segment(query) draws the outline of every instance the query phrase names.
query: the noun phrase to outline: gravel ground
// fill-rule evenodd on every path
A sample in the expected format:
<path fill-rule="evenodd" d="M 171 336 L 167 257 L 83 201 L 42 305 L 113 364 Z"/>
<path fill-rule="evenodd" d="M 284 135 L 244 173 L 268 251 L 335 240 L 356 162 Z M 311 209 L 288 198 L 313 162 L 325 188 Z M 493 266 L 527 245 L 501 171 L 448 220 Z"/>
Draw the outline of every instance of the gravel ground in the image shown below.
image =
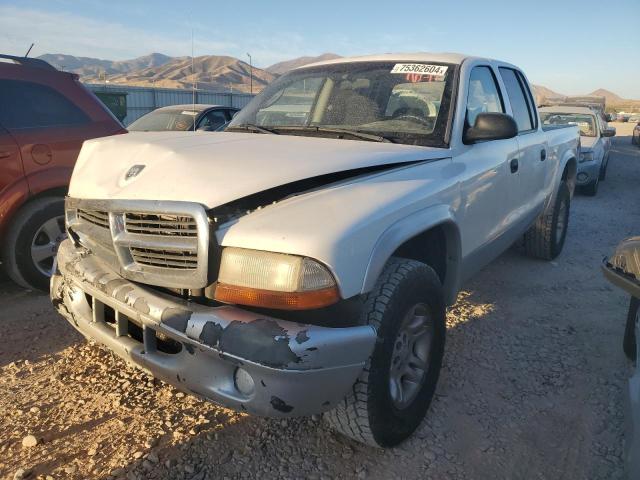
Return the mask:
<path fill-rule="evenodd" d="M 5 279 L 0 282 L 0 478 L 111 479 L 323 478 L 544 479 L 623 479 L 623 395 L 629 369 L 620 348 L 627 303 L 626 297 L 605 282 L 599 268 L 600 261 L 624 237 L 639 233 L 640 213 L 637 207 L 640 178 L 640 149 L 630 145 L 630 125 L 619 123 L 607 179 L 596 198 L 576 196 L 572 205 L 570 229 L 563 254 L 553 263 L 530 260 L 510 250 L 469 282 L 448 315 L 448 342 L 444 368 L 432 408 L 416 435 L 398 448 L 383 451 L 359 445 L 331 432 L 318 418 L 268 420 L 235 413 L 185 395 L 130 368 L 109 353 L 87 343 L 53 311 L 46 295 L 22 291 Z"/>

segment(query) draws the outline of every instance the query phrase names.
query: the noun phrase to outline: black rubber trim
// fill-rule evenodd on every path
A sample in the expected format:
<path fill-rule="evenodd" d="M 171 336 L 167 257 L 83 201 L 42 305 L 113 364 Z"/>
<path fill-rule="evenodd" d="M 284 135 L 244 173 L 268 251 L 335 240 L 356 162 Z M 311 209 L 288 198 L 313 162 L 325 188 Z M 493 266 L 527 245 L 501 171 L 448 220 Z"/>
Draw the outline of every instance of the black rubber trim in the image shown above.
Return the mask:
<path fill-rule="evenodd" d="M 605 258 L 602 265 L 602 269 L 606 279 L 608 280 L 616 286 L 624 290 L 632 296 L 640 299 L 640 284 L 633 277 L 626 275 L 622 272 L 615 269 L 609 264 L 607 259 Z"/>

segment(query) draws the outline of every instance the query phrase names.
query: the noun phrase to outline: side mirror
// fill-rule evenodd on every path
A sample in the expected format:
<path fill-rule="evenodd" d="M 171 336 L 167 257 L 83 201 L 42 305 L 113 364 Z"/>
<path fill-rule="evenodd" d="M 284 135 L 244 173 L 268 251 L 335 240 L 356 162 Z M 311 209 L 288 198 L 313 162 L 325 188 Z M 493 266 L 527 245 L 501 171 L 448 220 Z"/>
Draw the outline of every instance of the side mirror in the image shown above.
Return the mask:
<path fill-rule="evenodd" d="M 613 118 L 611 114 L 605 114 L 605 120 L 606 122 L 610 122 L 614 121 L 611 119 Z"/>
<path fill-rule="evenodd" d="M 474 125 L 468 128 L 462 137 L 465 144 L 471 144 L 483 141 L 506 139 L 515 138 L 518 133 L 518 127 L 516 121 L 509 115 L 502 113 L 481 113 L 477 115 Z"/>
<path fill-rule="evenodd" d="M 609 128 L 605 128 L 602 132 L 602 136 L 605 137 L 612 137 L 616 135 L 616 128 L 614 127 L 607 127 Z"/>

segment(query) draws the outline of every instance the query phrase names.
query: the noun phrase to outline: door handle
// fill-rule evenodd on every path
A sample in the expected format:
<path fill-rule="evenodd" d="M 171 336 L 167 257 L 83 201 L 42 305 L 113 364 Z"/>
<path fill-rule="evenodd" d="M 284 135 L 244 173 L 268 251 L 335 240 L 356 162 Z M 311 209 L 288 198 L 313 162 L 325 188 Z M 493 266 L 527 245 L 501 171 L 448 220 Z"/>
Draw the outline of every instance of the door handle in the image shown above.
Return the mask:
<path fill-rule="evenodd" d="M 11 157 L 12 152 L 8 151 L 0 151 L 0 159 L 9 157 L 10 155 Z"/>
<path fill-rule="evenodd" d="M 542 149 L 540 155 L 540 160 L 542 161 L 546 160 L 546 150 L 544 149 Z"/>
<path fill-rule="evenodd" d="M 510 169 L 511 173 L 515 173 L 518 171 L 519 165 L 518 160 L 519 159 L 515 158 L 510 161 Z"/>

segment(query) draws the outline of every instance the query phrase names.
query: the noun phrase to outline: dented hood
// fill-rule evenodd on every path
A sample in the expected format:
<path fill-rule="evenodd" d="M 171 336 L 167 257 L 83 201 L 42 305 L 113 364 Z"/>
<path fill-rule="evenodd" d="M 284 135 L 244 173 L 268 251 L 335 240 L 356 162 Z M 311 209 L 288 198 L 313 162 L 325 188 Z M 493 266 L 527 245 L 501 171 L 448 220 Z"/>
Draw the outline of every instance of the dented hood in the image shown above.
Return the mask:
<path fill-rule="evenodd" d="M 197 202 L 211 208 L 245 196 L 296 181 L 332 173 L 373 166 L 446 157 L 449 152 L 445 149 L 354 140 L 347 140 L 281 135 L 221 132 L 140 132 L 86 141 L 81 151 L 72 176 L 69 195 L 76 198 L 93 199 L 172 200 Z"/>

